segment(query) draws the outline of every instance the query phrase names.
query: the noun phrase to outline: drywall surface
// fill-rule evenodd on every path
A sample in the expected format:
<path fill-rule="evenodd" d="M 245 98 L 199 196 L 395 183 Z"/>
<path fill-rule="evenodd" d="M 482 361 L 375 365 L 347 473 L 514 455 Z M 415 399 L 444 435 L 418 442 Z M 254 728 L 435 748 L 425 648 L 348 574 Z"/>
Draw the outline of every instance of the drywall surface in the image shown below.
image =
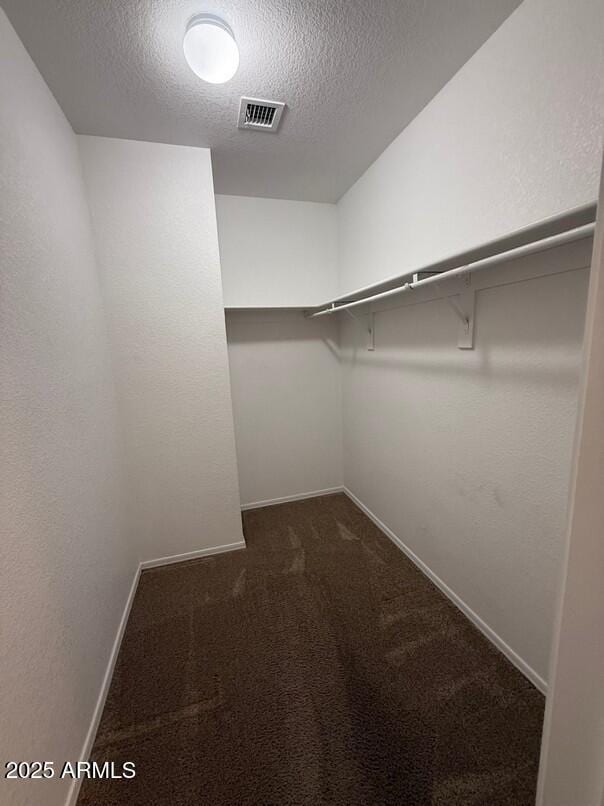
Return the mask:
<path fill-rule="evenodd" d="M 419 557 L 537 676 L 546 679 L 565 523 L 588 273 L 589 240 L 573 246 L 523 260 L 526 270 L 538 274 L 554 268 L 576 270 L 512 283 L 506 276 L 512 265 L 483 277 L 482 283 L 507 282 L 500 287 L 479 289 L 476 295 L 475 349 L 470 351 L 457 349 L 458 320 L 443 298 L 383 311 L 375 316 L 375 352 L 366 351 L 362 322 L 342 321 L 343 387 L 343 456 L 345 485 Z"/>
<path fill-rule="evenodd" d="M 2 770 L 1 803 L 48 806 L 64 803 L 70 781 L 5 781 L 6 760 L 50 760 L 58 764 L 79 758 L 137 563 L 135 550 L 124 537 L 121 494 L 122 471 L 114 389 L 90 227 L 75 135 L 6 18 L 0 10 L 0 252 L 2 292 L 0 296 L 1 480 L 0 600 L 2 647 L 0 654 L 0 755 Z"/>
<path fill-rule="evenodd" d="M 203 149 L 92 137 L 79 138 L 116 365 L 120 403 L 125 432 L 131 533 L 139 540 L 140 559 L 144 561 L 238 542 L 242 539 L 230 389 L 210 153 Z"/>
<path fill-rule="evenodd" d="M 560 211 L 597 198 L 604 115 L 604 4 L 599 0 L 525 0 L 339 201 L 340 291 L 346 292 L 431 260 L 453 254 Z"/>
<path fill-rule="evenodd" d="M 314 306 L 335 295 L 337 290 L 337 226 L 335 205 L 329 204 L 234 196 L 216 196 L 216 201 L 224 298 L 226 306 Z"/>
<path fill-rule="evenodd" d="M 326 318 L 309 321 L 299 312 L 262 310 L 253 312 L 231 311 L 227 315 L 227 332 L 241 498 L 242 506 L 337 487 L 342 483 L 341 448 L 341 391 L 338 349 L 338 322 Z M 337 226 L 335 205 L 237 196 L 216 196 L 216 203 L 223 286 L 226 306 L 314 306 L 337 293 Z"/>
<path fill-rule="evenodd" d="M 602 625 L 604 621 L 604 496 L 604 315 L 604 219 L 600 213 L 596 235 L 586 318 L 585 359 L 571 498 L 569 534 L 563 573 L 564 583 L 557 623 L 558 632 L 551 663 L 551 694 L 547 703 L 537 803 L 541 806 L 601 806 L 604 793 L 604 645 L 602 639 Z M 604 210 L 604 176 L 603 172 L 599 204 L 600 211 Z"/>
<path fill-rule="evenodd" d="M 339 487 L 342 483 L 341 448 L 341 393 L 337 322 L 328 317 L 309 321 L 297 312 L 260 311 L 227 313 L 227 333 L 242 505 Z"/>

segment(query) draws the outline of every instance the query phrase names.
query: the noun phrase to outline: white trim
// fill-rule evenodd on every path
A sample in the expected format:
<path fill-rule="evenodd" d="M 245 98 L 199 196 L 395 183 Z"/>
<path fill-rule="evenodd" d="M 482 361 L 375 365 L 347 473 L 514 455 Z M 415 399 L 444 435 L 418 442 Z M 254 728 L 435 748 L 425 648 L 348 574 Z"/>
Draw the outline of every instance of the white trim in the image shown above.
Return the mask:
<path fill-rule="evenodd" d="M 467 617 L 508 659 L 512 664 L 530 680 L 543 694 L 547 694 L 548 685 L 546 681 L 526 662 L 485 622 L 439 577 L 398 537 L 366 506 L 345 486 L 343 491 L 375 524 Z"/>
<path fill-rule="evenodd" d="M 92 718 L 80 755 L 80 760 L 85 761 L 89 759 L 105 704 L 123 637 L 137 589 L 141 568 L 140 563 L 135 572 L 124 610 L 120 621 L 115 639 L 113 644 L 97 701 L 94 709 Z M 75 806 L 78 797 L 81 784 L 83 779 L 73 779 L 69 788 L 66 802 L 66 806 Z"/>
<path fill-rule="evenodd" d="M 148 569 L 171 564 L 183 562 L 207 556 L 229 552 L 246 548 L 245 540 L 236 542 L 215 547 L 210 547 L 184 553 L 141 562 L 140 567 L 141 571 Z"/>
<path fill-rule="evenodd" d="M 345 492 L 345 488 L 342 486 L 335 487 L 287 496 L 244 504 L 241 505 L 241 510 L 243 511 L 270 506 L 327 495 Z"/>
<path fill-rule="evenodd" d="M 146 569 L 185 561 L 211 555 L 242 549 L 246 547 L 245 540 L 234 543 L 216 547 L 210 547 L 191 552 L 160 558 L 139 563 L 135 573 L 118 628 L 92 717 L 79 758 L 83 762 L 89 759 L 112 680 L 113 674 L 140 577 L 142 571 Z M 74 779 L 71 783 L 67 796 L 65 806 L 76 806 L 82 779 Z"/>

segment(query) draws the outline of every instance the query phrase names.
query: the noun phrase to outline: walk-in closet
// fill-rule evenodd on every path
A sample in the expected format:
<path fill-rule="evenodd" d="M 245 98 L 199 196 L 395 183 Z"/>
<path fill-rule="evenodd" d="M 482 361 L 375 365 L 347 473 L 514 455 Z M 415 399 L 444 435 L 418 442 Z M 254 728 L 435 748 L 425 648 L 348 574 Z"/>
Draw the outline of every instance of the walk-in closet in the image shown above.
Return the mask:
<path fill-rule="evenodd" d="M 0 805 L 54 806 L 604 806 L 604 237 L 602 167 L 604 124 L 604 6 L 600 0 L 103 0 L 0 0 L 0 370 L 2 439 L 0 605 Z"/>

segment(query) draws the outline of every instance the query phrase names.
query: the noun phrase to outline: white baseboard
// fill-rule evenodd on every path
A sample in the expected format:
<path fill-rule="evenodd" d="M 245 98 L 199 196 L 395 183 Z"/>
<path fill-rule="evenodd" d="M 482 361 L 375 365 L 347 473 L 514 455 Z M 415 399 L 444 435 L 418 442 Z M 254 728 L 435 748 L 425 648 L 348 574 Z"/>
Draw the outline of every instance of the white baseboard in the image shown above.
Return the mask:
<path fill-rule="evenodd" d="M 136 570 L 134 576 L 110 655 L 109 660 L 103 679 L 99 695 L 94 709 L 92 718 L 80 755 L 80 760 L 85 761 L 89 759 L 110 686 L 115 666 L 139 581 L 141 569 L 140 564 Z M 71 782 L 66 801 L 66 806 L 75 806 L 78 797 L 82 779 L 75 779 Z"/>
<path fill-rule="evenodd" d="M 246 547 L 245 541 L 241 540 L 233 543 L 215 547 L 210 547 L 184 553 L 141 562 L 140 567 L 141 571 L 144 570 L 161 566 L 173 564 L 204 557 L 243 549 Z"/>
<path fill-rule="evenodd" d="M 547 682 L 527 663 L 486 623 L 396 535 L 366 506 L 345 486 L 343 491 L 375 524 L 466 616 L 511 662 L 538 690 L 547 695 Z"/>
<path fill-rule="evenodd" d="M 89 759 L 110 687 L 115 666 L 141 574 L 143 570 L 171 564 L 230 551 L 244 549 L 246 544 L 243 540 L 234 543 L 216 547 L 204 548 L 196 551 L 160 558 L 139 563 L 135 573 L 118 628 L 91 721 L 80 755 L 79 760 L 84 761 Z M 69 787 L 65 806 L 76 806 L 82 779 L 74 779 Z"/>
<path fill-rule="evenodd" d="M 344 486 L 335 487 L 276 498 L 244 504 L 241 505 L 241 510 L 243 511 L 281 504 L 301 500 L 344 492 Z"/>

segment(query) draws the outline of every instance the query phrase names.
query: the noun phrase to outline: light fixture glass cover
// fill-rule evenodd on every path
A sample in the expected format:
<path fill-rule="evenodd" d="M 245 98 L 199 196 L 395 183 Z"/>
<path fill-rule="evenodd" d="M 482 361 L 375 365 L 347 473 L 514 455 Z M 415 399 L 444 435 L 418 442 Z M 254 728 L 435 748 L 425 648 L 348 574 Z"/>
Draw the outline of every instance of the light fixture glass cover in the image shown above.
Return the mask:
<path fill-rule="evenodd" d="M 201 14 L 192 18 L 188 24 L 183 43 L 185 57 L 192 71 L 204 81 L 215 84 L 227 82 L 235 75 L 239 65 L 239 51 L 231 28 L 220 18 L 210 14 Z"/>

